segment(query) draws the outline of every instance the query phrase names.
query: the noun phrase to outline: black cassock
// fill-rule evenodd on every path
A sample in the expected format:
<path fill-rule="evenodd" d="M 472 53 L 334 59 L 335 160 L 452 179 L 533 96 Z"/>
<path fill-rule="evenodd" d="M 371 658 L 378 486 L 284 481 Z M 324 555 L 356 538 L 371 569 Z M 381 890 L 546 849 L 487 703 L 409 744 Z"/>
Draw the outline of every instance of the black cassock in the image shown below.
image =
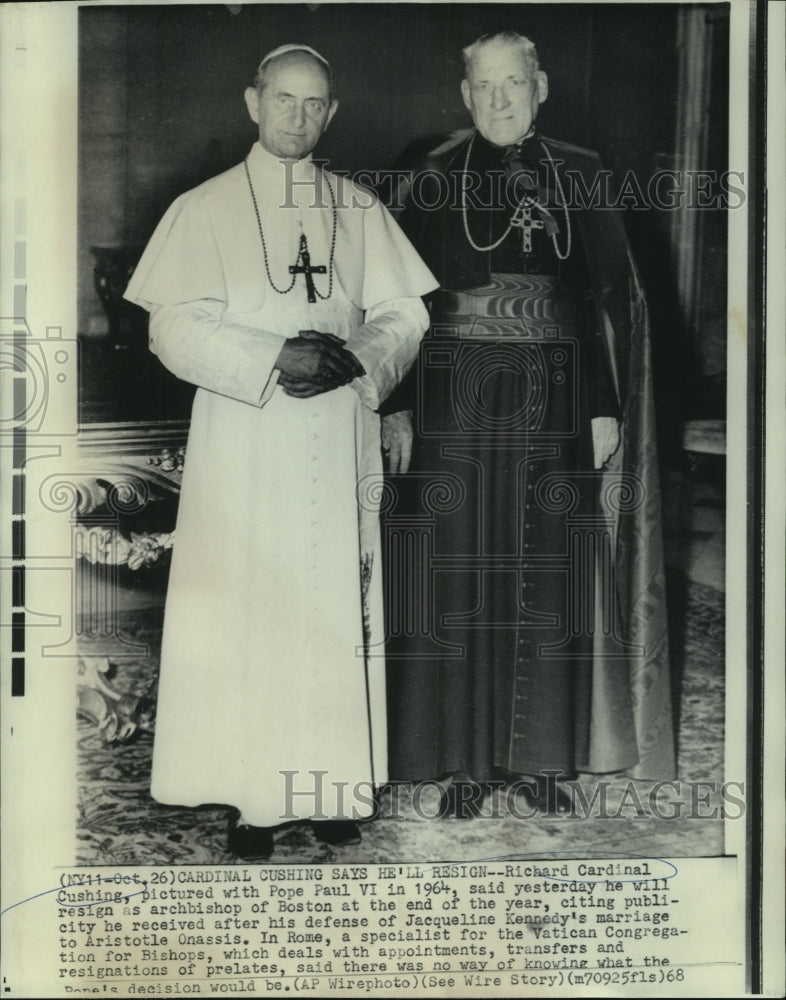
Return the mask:
<path fill-rule="evenodd" d="M 576 168 L 584 179 L 598 164 L 593 154 L 534 136 L 518 150 L 516 166 L 531 178 L 522 190 L 507 182 L 503 151 L 472 133 L 450 138 L 428 157 L 424 173 L 414 183 L 400 223 L 442 285 L 431 301 L 432 324 L 402 404 L 415 410 L 416 442 L 411 472 L 391 479 L 393 491 L 384 522 L 388 613 L 387 657 L 390 777 L 406 781 L 455 773 L 485 782 L 499 769 L 532 775 L 547 769 L 609 771 L 631 768 L 637 776 L 672 777 L 674 765 L 662 592 L 662 562 L 657 566 L 657 480 L 641 476 L 640 450 L 629 432 L 613 477 L 593 471 L 592 417 L 621 417 L 652 435 L 651 412 L 644 422 L 629 404 L 632 341 L 641 364 L 641 331 L 632 339 L 631 271 L 624 234 L 615 214 L 570 207 L 570 222 L 562 205 L 574 191 L 567 169 Z M 522 192 L 538 200 L 523 219 L 531 235 L 525 251 L 520 225 L 502 238 Z M 642 573 L 641 544 L 648 569 L 646 614 L 627 580 Z M 469 174 L 476 179 L 462 209 L 461 191 Z M 642 530 L 641 505 L 656 522 Z"/>

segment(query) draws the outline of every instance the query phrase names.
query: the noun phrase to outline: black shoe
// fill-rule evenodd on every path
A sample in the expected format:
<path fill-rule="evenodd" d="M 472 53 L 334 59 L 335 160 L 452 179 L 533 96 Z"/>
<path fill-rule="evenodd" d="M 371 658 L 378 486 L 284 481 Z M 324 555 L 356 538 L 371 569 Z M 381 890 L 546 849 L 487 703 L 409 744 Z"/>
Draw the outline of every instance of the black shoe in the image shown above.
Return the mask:
<path fill-rule="evenodd" d="M 245 860 L 267 860 L 274 853 L 274 840 L 271 828 L 265 827 L 255 827 L 240 821 L 240 813 L 234 809 L 230 813 L 228 819 L 228 833 L 227 837 L 228 849 L 231 853 Z"/>
<path fill-rule="evenodd" d="M 480 815 L 480 811 L 489 789 L 484 785 L 468 780 L 458 780 L 454 779 L 442 795 L 440 813 L 441 818 L 470 819 L 475 818 Z"/>
<path fill-rule="evenodd" d="M 326 821 L 311 821 L 311 826 L 317 840 L 331 846 L 341 846 L 361 843 L 361 833 L 357 823 L 350 820 L 328 820 Z"/>
<path fill-rule="evenodd" d="M 563 815 L 570 814 L 573 810 L 573 797 L 554 779 L 547 779 L 543 776 L 533 776 L 521 774 L 515 777 L 509 777 L 507 781 L 509 789 L 517 795 L 521 795 L 528 806 L 544 815 Z"/>

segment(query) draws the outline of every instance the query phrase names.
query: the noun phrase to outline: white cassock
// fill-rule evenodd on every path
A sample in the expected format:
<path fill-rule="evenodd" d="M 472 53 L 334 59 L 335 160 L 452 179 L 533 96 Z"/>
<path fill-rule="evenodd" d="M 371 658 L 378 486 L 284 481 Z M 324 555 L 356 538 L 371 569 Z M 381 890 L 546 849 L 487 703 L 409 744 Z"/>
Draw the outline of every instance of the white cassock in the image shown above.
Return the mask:
<path fill-rule="evenodd" d="M 386 738 L 381 571 L 377 501 L 381 467 L 378 407 L 412 365 L 428 320 L 420 297 L 436 287 L 433 277 L 376 197 L 345 179 L 319 171 L 310 159 L 284 165 L 256 143 L 247 160 L 265 239 L 270 276 L 276 289 L 287 289 L 304 231 L 313 265 L 329 265 L 336 217 L 333 275 L 314 275 L 318 301 L 309 304 L 302 273 L 286 295 L 274 290 L 266 273 L 262 241 L 243 163 L 178 198 L 160 222 L 129 284 L 126 297 L 150 311 L 150 347 L 174 374 L 198 386 L 192 414 L 165 614 L 151 792 L 159 802 L 189 806 L 218 802 L 236 806 L 250 825 L 269 826 L 293 819 L 371 816 L 370 788 L 386 781 Z M 344 337 L 367 373 L 347 386 L 307 399 L 291 398 L 278 385 L 274 364 L 285 339 L 307 328 Z M 285 800 L 287 784 L 296 792 L 308 792 Z M 334 214 L 328 180 L 339 205 Z"/>

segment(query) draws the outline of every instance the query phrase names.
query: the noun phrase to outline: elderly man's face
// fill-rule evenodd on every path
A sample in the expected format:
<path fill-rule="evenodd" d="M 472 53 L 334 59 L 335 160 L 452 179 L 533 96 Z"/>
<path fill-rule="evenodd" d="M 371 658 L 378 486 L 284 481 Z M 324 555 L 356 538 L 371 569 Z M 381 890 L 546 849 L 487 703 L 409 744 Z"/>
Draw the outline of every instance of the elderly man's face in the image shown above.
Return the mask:
<path fill-rule="evenodd" d="M 315 58 L 299 53 L 292 53 L 275 60 L 270 67 L 265 85 L 259 94 L 252 86 L 246 90 L 245 97 L 250 116 L 258 124 L 260 144 L 270 153 L 282 159 L 299 160 L 306 156 L 314 147 L 335 113 L 338 104 L 330 101 L 327 75 Z"/>
<path fill-rule="evenodd" d="M 546 99 L 548 92 L 546 75 L 540 71 L 530 72 L 519 49 L 510 44 L 490 42 L 480 48 L 472 62 L 468 78 L 462 81 L 462 93 L 464 101 L 479 132 L 491 143 L 501 146 L 511 145 L 525 136 L 535 119 L 539 105 Z"/>

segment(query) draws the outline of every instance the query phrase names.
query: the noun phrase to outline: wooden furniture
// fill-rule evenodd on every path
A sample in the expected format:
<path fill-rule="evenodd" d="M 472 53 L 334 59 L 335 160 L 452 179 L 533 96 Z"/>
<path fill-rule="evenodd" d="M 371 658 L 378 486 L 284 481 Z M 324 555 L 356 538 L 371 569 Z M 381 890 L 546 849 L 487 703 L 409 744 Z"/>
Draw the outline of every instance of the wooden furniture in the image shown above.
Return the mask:
<path fill-rule="evenodd" d="M 120 567 L 113 557 L 104 563 L 95 543 L 102 538 L 126 540 L 134 531 L 134 522 L 143 517 L 150 504 L 178 497 L 183 468 L 177 453 L 182 455 L 187 436 L 188 421 L 175 422 L 98 424 L 80 429 L 78 466 L 70 481 L 74 499 L 72 513 L 75 558 L 74 629 L 80 651 L 77 691 L 79 713 L 96 724 L 106 742 L 124 742 L 139 728 L 151 728 L 152 708 L 151 698 L 130 696 L 114 690 L 110 679 L 112 663 L 121 658 L 145 655 L 145 645 L 134 641 L 120 631 Z M 144 575 L 150 571 L 144 568 L 134 571 Z M 166 530 L 174 529 L 174 519 Z"/>

